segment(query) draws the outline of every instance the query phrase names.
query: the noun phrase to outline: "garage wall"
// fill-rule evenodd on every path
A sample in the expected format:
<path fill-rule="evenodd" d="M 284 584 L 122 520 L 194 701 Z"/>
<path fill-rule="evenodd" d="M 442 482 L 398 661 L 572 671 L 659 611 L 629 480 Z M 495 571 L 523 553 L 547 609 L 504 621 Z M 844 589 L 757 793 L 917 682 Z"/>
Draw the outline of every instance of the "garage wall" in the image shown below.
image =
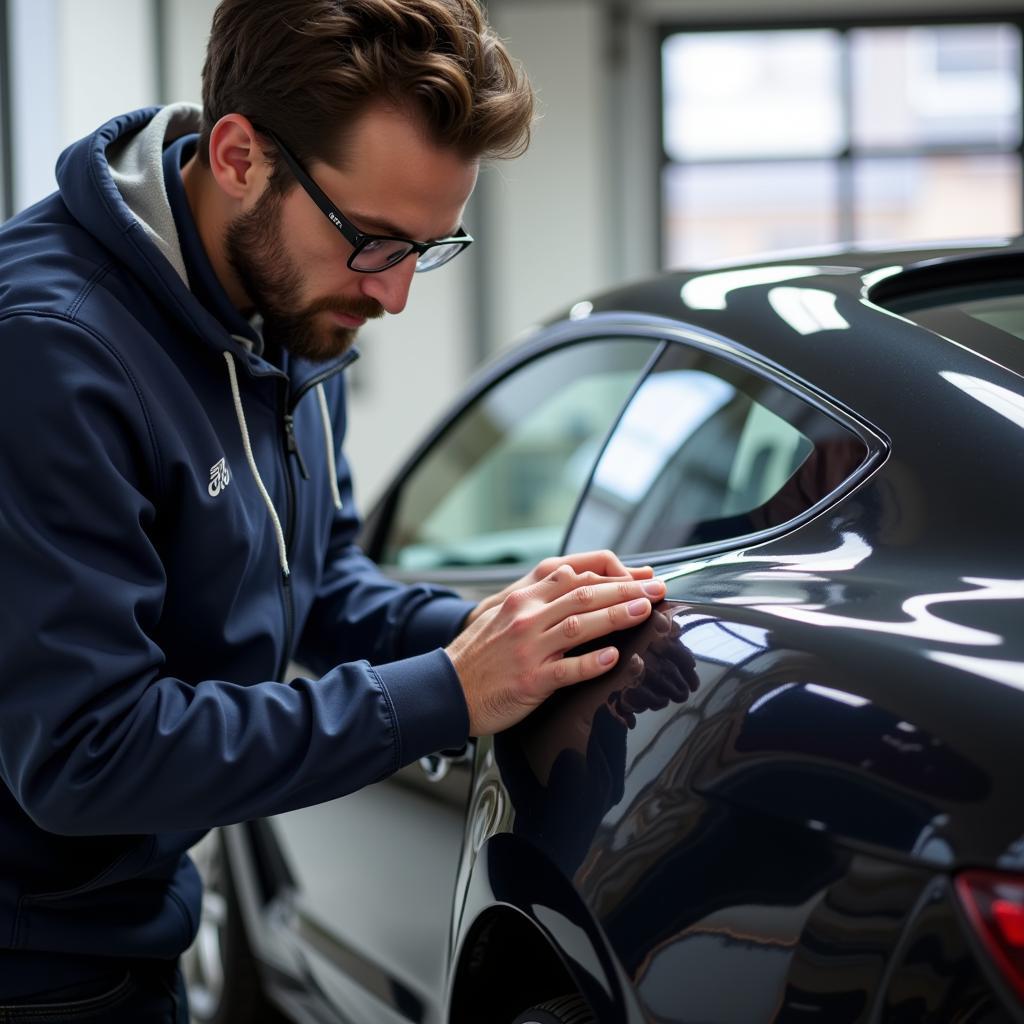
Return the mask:
<path fill-rule="evenodd" d="M 155 36 L 154 7 L 148 2 L 117 2 L 113 0 L 8 0 L 11 64 L 12 135 L 15 209 L 21 209 L 55 189 L 54 163 L 63 147 L 119 113 L 157 101 L 156 64 L 153 59 Z M 108 71 L 116 64 L 116 75 Z"/>
<path fill-rule="evenodd" d="M 855 0 L 493 0 L 487 0 L 490 17 L 538 88 L 541 115 L 529 153 L 517 162 L 500 162 L 484 172 L 466 222 L 479 241 L 467 255 L 441 272 L 417 279 L 407 312 L 364 330 L 362 359 L 355 367 L 349 447 L 363 506 L 367 506 L 428 422 L 435 418 L 481 360 L 511 344 L 525 330 L 580 295 L 653 270 L 657 261 L 658 31 L 662 23 L 805 17 L 965 13 L 960 0 Z M 53 162 L 63 146 L 113 114 L 162 99 L 199 99 L 199 73 L 215 0 L 10 0 L 17 209 L 53 189 Z M 1018 11 L 1020 0 L 986 0 L 986 11 Z M 153 60 L 159 37 L 161 60 Z"/>

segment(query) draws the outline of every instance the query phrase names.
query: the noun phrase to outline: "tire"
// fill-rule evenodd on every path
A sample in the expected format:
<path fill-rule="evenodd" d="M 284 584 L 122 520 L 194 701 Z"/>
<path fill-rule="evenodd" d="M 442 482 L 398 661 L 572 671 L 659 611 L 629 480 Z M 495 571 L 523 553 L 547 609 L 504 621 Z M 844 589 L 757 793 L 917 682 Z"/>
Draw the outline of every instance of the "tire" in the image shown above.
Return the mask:
<path fill-rule="evenodd" d="M 514 1018 L 513 1024 L 596 1024 L 595 1019 L 583 998 L 578 995 L 570 995 L 547 1001 L 525 1011 Z"/>
<path fill-rule="evenodd" d="M 191 851 L 204 882 L 200 927 L 194 943 L 182 956 L 182 967 L 187 985 L 191 1020 L 194 1024 L 284 1024 L 285 1020 L 262 996 L 257 969 L 248 944 L 222 837 L 214 831 Z"/>

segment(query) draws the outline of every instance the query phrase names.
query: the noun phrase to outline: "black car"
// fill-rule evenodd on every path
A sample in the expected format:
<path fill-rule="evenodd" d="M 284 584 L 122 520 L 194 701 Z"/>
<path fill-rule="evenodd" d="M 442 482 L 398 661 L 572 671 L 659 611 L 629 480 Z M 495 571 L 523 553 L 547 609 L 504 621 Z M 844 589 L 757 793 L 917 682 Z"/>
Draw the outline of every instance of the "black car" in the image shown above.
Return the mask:
<path fill-rule="evenodd" d="M 364 526 L 365 549 L 398 578 L 446 582 L 471 597 L 493 592 L 546 554 L 606 547 L 668 580 L 668 598 L 645 626 L 618 636 L 624 657 L 607 677 L 563 691 L 512 731 L 434 756 L 352 797 L 220 831 L 199 849 L 210 884 L 203 928 L 192 956 L 193 1009 L 198 1021 L 257 1021 L 270 1003 L 300 1022 L 456 1024 L 683 1024 L 1024 1021 L 1024 246 L 1012 241 L 890 251 L 843 251 L 656 277 L 582 302 L 484 373 L 400 473 Z"/>

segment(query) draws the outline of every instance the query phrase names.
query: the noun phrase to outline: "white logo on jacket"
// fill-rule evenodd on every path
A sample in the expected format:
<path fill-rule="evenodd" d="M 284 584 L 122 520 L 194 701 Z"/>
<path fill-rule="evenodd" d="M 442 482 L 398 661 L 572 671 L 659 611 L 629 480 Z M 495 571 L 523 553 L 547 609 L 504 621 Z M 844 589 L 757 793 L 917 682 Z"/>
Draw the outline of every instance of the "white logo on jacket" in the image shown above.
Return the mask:
<path fill-rule="evenodd" d="M 221 458 L 210 470 L 210 482 L 208 488 L 208 492 L 212 497 L 216 497 L 230 482 L 230 475 L 225 458 Z"/>

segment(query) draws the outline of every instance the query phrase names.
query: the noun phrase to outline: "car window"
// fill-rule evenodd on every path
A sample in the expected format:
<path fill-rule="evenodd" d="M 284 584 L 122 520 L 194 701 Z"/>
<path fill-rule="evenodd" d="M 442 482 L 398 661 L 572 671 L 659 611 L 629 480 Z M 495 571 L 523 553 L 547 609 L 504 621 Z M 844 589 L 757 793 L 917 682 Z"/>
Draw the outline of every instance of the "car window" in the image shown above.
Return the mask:
<path fill-rule="evenodd" d="M 530 562 L 559 552 L 576 504 L 612 426 L 660 342 L 641 338 L 590 339 L 542 354 L 497 382 L 463 411 L 415 467 L 402 486 L 383 548 L 382 561 L 409 569 Z"/>
<path fill-rule="evenodd" d="M 809 509 L 843 482 L 868 456 L 867 446 L 846 428 L 793 393 L 737 365 L 680 344 L 672 344 L 634 396 L 599 461 L 568 540 L 568 550 L 610 547 L 622 555 L 653 552 L 721 541 L 781 525 Z"/>
<path fill-rule="evenodd" d="M 899 296 L 892 300 L 880 302 L 885 307 L 947 338 L 951 339 L 1019 373 L 1024 370 L 1024 280 L 1019 278 L 1014 280 L 998 280 Z"/>

